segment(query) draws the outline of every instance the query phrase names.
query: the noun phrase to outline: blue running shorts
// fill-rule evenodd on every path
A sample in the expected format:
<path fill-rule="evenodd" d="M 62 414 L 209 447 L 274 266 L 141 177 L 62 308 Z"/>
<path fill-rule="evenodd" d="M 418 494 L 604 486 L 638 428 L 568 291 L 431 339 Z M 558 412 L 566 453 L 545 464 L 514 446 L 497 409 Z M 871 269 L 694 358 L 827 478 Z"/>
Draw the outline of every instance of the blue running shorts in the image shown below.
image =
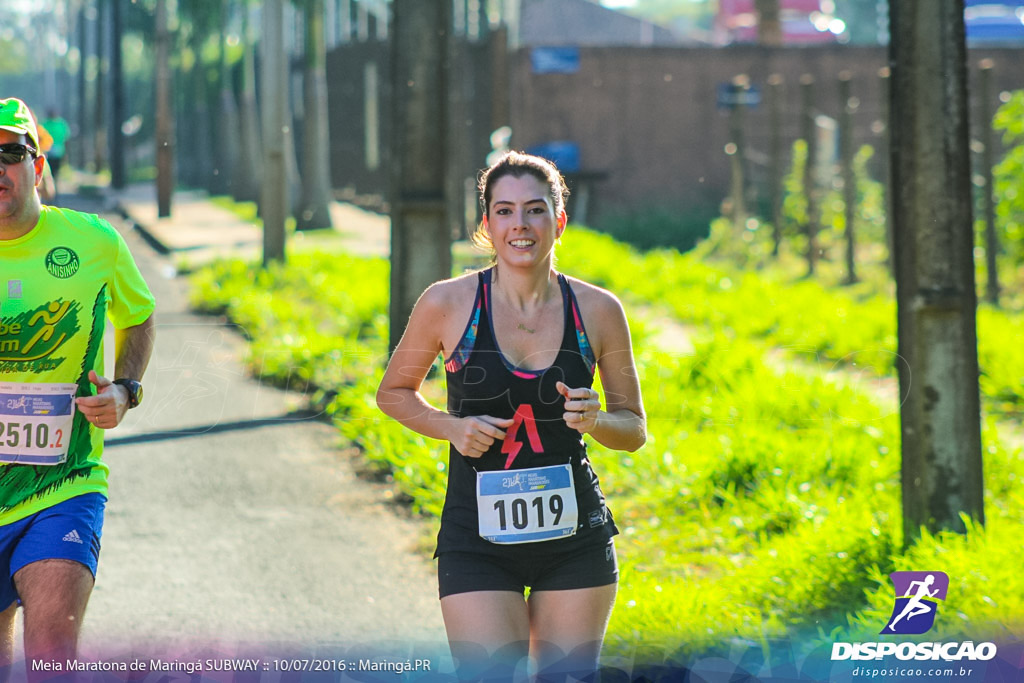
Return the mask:
<path fill-rule="evenodd" d="M 13 581 L 14 574 L 28 564 L 45 559 L 66 559 L 85 565 L 96 576 L 106 497 L 100 493 L 90 493 L 75 497 L 10 524 L 0 526 L 0 611 L 7 609 L 18 597 Z"/>

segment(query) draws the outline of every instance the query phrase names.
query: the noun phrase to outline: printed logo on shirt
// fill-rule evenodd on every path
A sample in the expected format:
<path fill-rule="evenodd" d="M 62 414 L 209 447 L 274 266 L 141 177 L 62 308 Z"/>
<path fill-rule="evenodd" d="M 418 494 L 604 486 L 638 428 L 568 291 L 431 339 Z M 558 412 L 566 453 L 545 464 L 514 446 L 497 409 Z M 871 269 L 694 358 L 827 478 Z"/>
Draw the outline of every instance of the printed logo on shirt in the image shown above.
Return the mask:
<path fill-rule="evenodd" d="M 80 264 L 78 255 L 72 250 L 66 247 L 56 247 L 47 254 L 45 261 L 47 271 L 56 278 L 65 279 L 72 277 L 78 271 Z"/>
<path fill-rule="evenodd" d="M 14 369 L 42 372 L 53 368 L 63 360 L 51 358 L 54 352 L 80 329 L 79 319 L 80 305 L 76 302 L 57 300 L 11 317 L 0 317 L 0 371 L 8 370 L 7 364 L 18 364 Z"/>
<path fill-rule="evenodd" d="M 8 298 L 15 299 L 20 299 L 22 296 L 22 280 L 8 280 Z"/>

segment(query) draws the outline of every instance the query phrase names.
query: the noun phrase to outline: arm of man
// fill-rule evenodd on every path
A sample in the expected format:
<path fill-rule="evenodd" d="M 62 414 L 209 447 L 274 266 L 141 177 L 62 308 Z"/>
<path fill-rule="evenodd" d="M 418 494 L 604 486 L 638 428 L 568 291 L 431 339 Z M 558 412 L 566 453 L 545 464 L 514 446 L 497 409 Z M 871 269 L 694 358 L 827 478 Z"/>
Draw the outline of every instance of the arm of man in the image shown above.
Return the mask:
<path fill-rule="evenodd" d="M 415 306 L 404 334 L 391 358 L 376 395 L 377 405 L 383 412 L 414 431 L 431 438 L 449 441 L 464 455 L 478 458 L 497 439 L 503 439 L 505 435 L 501 428 L 511 426 L 512 420 L 483 416 L 459 418 L 430 405 L 420 392 L 421 385 L 438 354 L 442 352 L 441 332 L 451 309 L 445 300 L 444 283 L 428 287 Z"/>
<path fill-rule="evenodd" d="M 141 380 L 151 356 L 154 343 L 154 325 L 152 315 L 140 324 L 115 331 L 115 368 L 114 377 Z M 115 427 L 122 421 L 129 407 L 129 399 L 128 390 L 91 370 L 88 378 L 97 388 L 97 395 L 76 399 L 78 408 L 94 425 L 107 429 Z"/>
<path fill-rule="evenodd" d="M 571 388 L 559 382 L 559 390 L 566 399 L 564 419 L 569 426 L 583 433 L 588 433 L 604 446 L 615 450 L 636 451 L 646 442 L 646 418 L 643 407 L 639 381 L 634 359 L 627 319 L 620 302 L 608 292 L 599 291 L 590 295 L 596 305 L 590 329 L 598 332 L 595 348 L 602 386 L 605 393 L 605 408 L 601 410 L 600 397 L 596 391 L 588 388 Z"/>

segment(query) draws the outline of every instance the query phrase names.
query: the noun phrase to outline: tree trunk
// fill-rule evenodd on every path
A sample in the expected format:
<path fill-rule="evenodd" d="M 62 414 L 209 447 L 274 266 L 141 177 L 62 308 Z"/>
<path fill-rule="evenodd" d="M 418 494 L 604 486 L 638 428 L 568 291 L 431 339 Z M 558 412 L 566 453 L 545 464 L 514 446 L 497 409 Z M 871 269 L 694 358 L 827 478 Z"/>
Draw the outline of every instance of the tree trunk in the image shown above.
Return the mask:
<path fill-rule="evenodd" d="M 992 59 L 985 59 L 980 63 L 979 104 L 980 116 L 979 135 L 983 148 L 981 163 L 981 174 L 984 180 L 983 189 L 983 207 L 985 222 L 985 248 L 987 272 L 986 298 L 989 303 L 995 306 L 999 306 L 1000 292 L 997 257 L 1000 248 L 995 216 L 995 201 L 993 179 L 993 172 L 995 144 L 992 126 L 992 71 L 994 64 Z"/>
<path fill-rule="evenodd" d="M 265 266 L 275 261 L 285 261 L 285 222 L 289 205 L 289 188 L 286 159 L 288 133 L 290 116 L 287 97 L 282 96 L 287 90 L 287 62 L 284 50 L 283 0 L 266 0 L 263 6 L 262 66 L 264 145 L 263 165 L 274 172 L 264 172 L 261 193 L 261 213 L 264 225 L 263 246 L 263 262 Z"/>
<path fill-rule="evenodd" d="M 901 0 L 890 4 L 892 39 L 890 47 L 893 198 L 896 263 L 901 397 L 903 522 L 905 545 L 917 538 L 922 528 L 966 531 L 961 513 L 983 522 L 983 493 L 973 245 L 963 0 Z"/>
<path fill-rule="evenodd" d="M 221 30 L 219 38 L 219 112 L 215 143 L 216 155 L 213 177 L 210 190 L 214 194 L 222 195 L 231 193 L 233 173 L 238 164 L 239 128 L 239 120 L 230 67 L 227 59 L 226 48 L 231 0 L 221 0 Z"/>
<path fill-rule="evenodd" d="M 803 189 L 806 201 L 807 213 L 804 229 L 807 240 L 806 253 L 808 268 L 807 276 L 814 275 L 818 258 L 817 236 L 818 232 L 818 191 L 816 174 L 817 156 L 817 131 L 815 117 L 813 92 L 814 80 L 808 73 L 800 78 L 802 107 L 803 135 L 806 145 L 807 156 L 803 176 Z"/>
<path fill-rule="evenodd" d="M 243 45 L 242 86 L 240 98 L 240 131 L 239 162 L 234 176 L 233 197 L 239 201 L 258 201 L 262 174 L 258 109 L 255 86 L 255 36 L 251 26 L 249 2 L 245 0 L 243 4 L 243 14 L 242 37 Z"/>
<path fill-rule="evenodd" d="M 446 213 L 445 189 L 448 168 L 447 119 L 448 78 L 446 64 L 446 38 L 451 26 L 451 0 L 396 0 L 393 4 L 392 51 L 393 132 L 392 137 L 392 185 L 391 280 L 389 349 L 394 350 L 419 295 L 429 284 L 451 276 L 451 238 Z"/>
<path fill-rule="evenodd" d="M 839 75 L 840 113 L 839 135 L 840 141 L 840 162 L 843 191 L 846 245 L 846 262 L 847 272 L 844 284 L 853 284 L 859 281 L 856 272 L 856 214 L 857 190 L 853 167 L 853 114 L 857 108 L 856 100 L 851 97 L 851 73 L 843 70 Z"/>
<path fill-rule="evenodd" d="M 770 146 L 770 189 L 772 232 L 773 246 L 772 255 L 778 257 L 782 240 L 783 173 L 782 150 L 781 101 L 783 80 L 781 75 L 776 73 L 771 75 L 768 79 Z"/>
<path fill-rule="evenodd" d="M 324 0 L 305 0 L 305 65 L 303 82 L 304 102 L 302 176 L 300 210 L 296 218 L 296 229 L 301 230 L 332 227 L 329 208 L 332 201 L 329 157 L 330 149 L 328 122 L 326 75 L 326 52 L 324 30 Z"/>
<path fill-rule="evenodd" d="M 779 0 L 755 0 L 755 10 L 757 14 L 758 28 L 758 45 L 776 47 L 783 45 L 783 36 L 780 18 Z"/>
<path fill-rule="evenodd" d="M 170 87 L 171 75 L 169 65 L 170 36 L 168 26 L 166 0 L 157 0 L 155 21 L 156 39 L 156 120 L 157 200 L 159 217 L 169 217 L 171 213 L 171 201 L 174 183 L 173 168 L 173 125 L 170 101 Z"/>
<path fill-rule="evenodd" d="M 111 92 L 109 136 L 110 152 L 111 186 L 116 189 L 123 189 L 127 183 L 125 160 L 124 139 L 122 128 L 125 117 L 125 110 L 122 56 L 122 41 L 123 23 L 122 0 L 111 0 L 111 53 L 110 70 Z"/>

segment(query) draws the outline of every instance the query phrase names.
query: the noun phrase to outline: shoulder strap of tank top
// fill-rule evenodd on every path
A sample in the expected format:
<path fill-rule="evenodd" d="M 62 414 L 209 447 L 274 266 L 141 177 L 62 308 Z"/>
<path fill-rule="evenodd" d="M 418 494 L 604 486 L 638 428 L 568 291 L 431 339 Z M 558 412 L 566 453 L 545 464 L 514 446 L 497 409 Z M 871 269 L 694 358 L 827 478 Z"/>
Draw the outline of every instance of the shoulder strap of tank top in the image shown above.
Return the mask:
<path fill-rule="evenodd" d="M 579 352 L 592 375 L 596 369 L 596 358 L 584 325 L 578 302 L 570 284 L 565 276 L 559 272 L 558 277 L 565 298 L 564 307 L 566 314 L 566 339 L 574 339 Z"/>
<path fill-rule="evenodd" d="M 444 364 L 446 371 L 451 373 L 456 372 L 464 366 L 468 360 L 476 343 L 480 323 L 482 319 L 481 312 L 484 305 L 485 295 L 484 284 L 489 278 L 485 278 L 485 271 L 480 271 L 478 275 L 478 284 L 473 308 L 465 329 L 454 350 Z"/>

